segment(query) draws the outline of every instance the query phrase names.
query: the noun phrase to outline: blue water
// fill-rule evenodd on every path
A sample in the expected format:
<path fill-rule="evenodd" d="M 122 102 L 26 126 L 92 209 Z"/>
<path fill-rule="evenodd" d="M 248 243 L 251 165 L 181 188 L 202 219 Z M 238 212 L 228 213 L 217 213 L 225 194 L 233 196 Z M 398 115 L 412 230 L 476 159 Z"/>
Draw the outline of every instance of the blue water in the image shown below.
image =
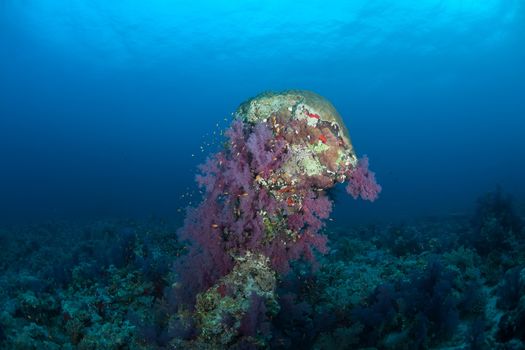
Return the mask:
<path fill-rule="evenodd" d="M 367 154 L 383 188 L 381 199 L 372 204 L 357 203 L 341 195 L 334 214 L 351 220 L 397 218 L 467 212 L 476 196 L 500 185 L 523 204 L 525 169 L 525 4 L 519 0 L 327 1 L 119 1 L 43 0 L 21 1 L 0 0 L 0 222 L 28 222 L 60 218 L 143 217 L 154 215 L 170 219 L 178 216 L 177 209 L 189 203 L 180 195 L 192 190 L 195 167 L 215 148 L 207 146 L 201 148 L 226 121 L 241 102 L 265 90 L 310 89 L 330 99 L 343 116 L 359 154 Z"/>

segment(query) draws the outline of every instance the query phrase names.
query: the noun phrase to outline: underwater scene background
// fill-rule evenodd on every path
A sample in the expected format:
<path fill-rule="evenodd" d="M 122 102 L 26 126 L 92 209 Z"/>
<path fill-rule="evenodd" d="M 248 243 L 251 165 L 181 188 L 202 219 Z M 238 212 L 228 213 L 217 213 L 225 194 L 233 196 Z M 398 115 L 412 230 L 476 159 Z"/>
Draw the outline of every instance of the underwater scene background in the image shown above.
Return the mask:
<path fill-rule="evenodd" d="M 525 140 L 525 2 L 518 0 L 322 1 L 86 1 L 0 1 L 0 349 L 525 349 Z"/>

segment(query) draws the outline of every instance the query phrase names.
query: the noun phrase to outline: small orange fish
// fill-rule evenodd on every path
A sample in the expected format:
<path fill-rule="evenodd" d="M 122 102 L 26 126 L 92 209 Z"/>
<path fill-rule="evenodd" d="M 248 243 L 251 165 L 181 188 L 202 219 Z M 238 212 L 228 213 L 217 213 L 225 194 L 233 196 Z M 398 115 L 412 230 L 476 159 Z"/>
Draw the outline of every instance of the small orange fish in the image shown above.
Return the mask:
<path fill-rule="evenodd" d="M 326 136 L 322 134 L 319 136 L 319 140 L 325 144 L 326 144 L 327 140 Z"/>

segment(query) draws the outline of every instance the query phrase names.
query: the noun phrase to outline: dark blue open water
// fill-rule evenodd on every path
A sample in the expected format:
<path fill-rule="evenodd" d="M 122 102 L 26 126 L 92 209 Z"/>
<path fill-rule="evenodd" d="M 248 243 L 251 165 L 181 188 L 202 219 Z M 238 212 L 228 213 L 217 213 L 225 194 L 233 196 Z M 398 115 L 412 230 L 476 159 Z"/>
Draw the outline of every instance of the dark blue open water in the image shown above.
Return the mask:
<path fill-rule="evenodd" d="M 461 1 L 338 1 L 326 2 L 258 1 L 156 1 L 152 4 L 138 1 L 5 1 L 0 1 L 0 215 L 3 220 L 19 220 L 111 216 L 172 215 L 180 194 L 192 184 L 195 167 L 209 151 L 200 152 L 201 141 L 243 101 L 263 91 L 296 88 L 313 90 L 331 100 L 346 121 L 358 152 L 368 154 L 384 190 L 381 200 L 374 204 L 374 216 L 390 217 L 463 212 L 478 194 L 499 184 L 520 199 L 525 195 L 522 180 L 525 176 L 523 131 L 525 127 L 525 24 L 523 2 L 515 0 Z M 355 209 L 370 214 L 367 207 Z"/>

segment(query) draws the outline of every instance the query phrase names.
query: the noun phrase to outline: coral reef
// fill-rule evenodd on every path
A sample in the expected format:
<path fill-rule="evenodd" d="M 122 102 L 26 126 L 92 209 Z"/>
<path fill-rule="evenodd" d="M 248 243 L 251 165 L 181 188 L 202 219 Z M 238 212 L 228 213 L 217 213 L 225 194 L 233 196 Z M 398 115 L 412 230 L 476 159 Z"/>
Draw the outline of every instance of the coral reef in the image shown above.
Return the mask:
<path fill-rule="evenodd" d="M 501 318 L 498 324 L 497 339 L 503 342 L 515 343 L 520 342 L 523 347 L 525 340 L 525 267 L 519 266 L 506 271 L 505 278 L 498 291 L 498 306 L 507 312 Z"/>
<path fill-rule="evenodd" d="M 276 279 L 275 273 L 270 269 L 268 258 L 262 255 L 255 256 L 248 251 L 244 256 L 237 258 L 235 266 L 229 274 L 222 278 L 216 286 L 197 296 L 196 311 L 200 333 L 196 343 L 203 347 L 207 346 L 216 347 L 223 347 L 230 344 L 242 342 L 242 343 L 265 344 L 265 339 L 256 339 L 260 336 L 264 337 L 259 326 L 269 317 L 276 315 L 279 309 L 278 303 L 274 294 Z M 259 315 L 259 308 L 263 308 L 263 312 Z"/>
<path fill-rule="evenodd" d="M 109 221 L 80 224 L 58 222 L 0 228 L 0 348 L 5 349 L 348 349 L 525 349 L 525 232 L 522 215 L 500 189 L 482 196 L 476 205 L 472 216 L 431 217 L 412 221 L 366 225 L 326 220 L 333 206 L 327 191 L 338 183 L 348 181 L 348 193 L 372 201 L 380 189 L 368 167 L 367 158 L 357 159 L 347 133 L 333 107 L 315 94 L 295 91 L 257 96 L 240 107 L 228 132 L 225 147 L 202 165 L 197 179 L 205 195 L 199 207 L 190 209 L 181 230 L 158 219 L 144 222 Z"/>
<path fill-rule="evenodd" d="M 164 239 L 173 231 L 159 224 L 151 222 L 144 226 L 119 222 L 109 223 L 98 223 L 88 226 L 74 226 L 58 223 L 11 230 L 7 235 L 9 244 L 5 247 L 9 253 L 0 258 L 7 267 L 0 279 L 0 332 L 0 348 L 13 349 L 99 349 L 142 348 L 140 332 L 131 314 L 143 314 L 143 318 L 151 318 L 147 310 L 153 310 L 157 299 L 162 296 L 162 289 L 167 286 L 166 263 L 163 258 L 177 256 L 178 248 L 175 241 Z M 26 245 L 21 242 L 31 242 L 35 250 L 27 255 Z M 155 278 L 162 275 L 161 280 Z"/>
<path fill-rule="evenodd" d="M 276 273 L 268 256 L 250 251 L 235 258 L 231 270 L 205 291 L 197 295 L 194 307 L 189 309 L 178 297 L 179 276 L 169 269 L 171 263 L 180 260 L 184 247 L 174 239 L 175 227 L 156 221 L 138 223 L 113 221 L 84 224 L 55 223 L 6 228 L 0 232 L 4 253 L 0 255 L 0 348 L 5 349 L 253 349 L 352 349 L 368 348 L 393 349 L 519 349 L 524 347 L 524 285 L 523 232 L 514 235 L 514 243 L 505 254 L 517 259 L 502 260 L 502 266 L 486 257 L 500 250 L 481 255 L 470 239 L 476 230 L 471 218 L 455 216 L 417 220 L 403 223 L 354 226 L 329 221 L 326 230 L 330 252 L 316 257 L 320 268 L 312 270 L 306 260 L 299 260 L 291 264 L 287 275 Z M 404 238 L 392 247 L 398 237 Z"/>
<path fill-rule="evenodd" d="M 223 277 L 229 274 L 241 257 L 262 256 L 268 259 L 270 268 L 281 274 L 289 271 L 290 262 L 303 258 L 315 264 L 314 251 L 326 253 L 326 237 L 319 233 L 325 219 L 329 216 L 332 204 L 325 192 L 337 183 L 349 181 L 347 189 L 352 196 L 374 201 L 381 189 L 368 167 L 368 158 L 357 159 L 346 128 L 333 106 L 325 99 L 311 92 L 303 91 L 288 91 L 281 93 L 265 93 L 240 105 L 231 127 L 226 133 L 228 140 L 224 149 L 207 160 L 196 180 L 206 193 L 199 207 L 190 210 L 179 236 L 190 241 L 189 252 L 180 262 L 178 268 L 184 290 L 179 295 L 191 306 L 197 299 L 197 312 L 201 321 L 208 318 L 217 319 L 218 315 L 203 315 L 198 303 L 212 296 L 212 291 L 225 284 Z M 248 309 L 231 304 L 232 311 L 222 310 L 221 314 Z M 221 346 L 231 345 L 228 335 Z M 204 324 L 202 331 L 206 336 L 208 324 Z M 219 312 L 214 307 L 206 309 L 212 313 Z M 242 282 L 247 278 L 237 274 Z M 272 299 L 274 295 L 268 295 L 267 301 Z M 241 303 L 248 300 L 246 294 Z"/>

